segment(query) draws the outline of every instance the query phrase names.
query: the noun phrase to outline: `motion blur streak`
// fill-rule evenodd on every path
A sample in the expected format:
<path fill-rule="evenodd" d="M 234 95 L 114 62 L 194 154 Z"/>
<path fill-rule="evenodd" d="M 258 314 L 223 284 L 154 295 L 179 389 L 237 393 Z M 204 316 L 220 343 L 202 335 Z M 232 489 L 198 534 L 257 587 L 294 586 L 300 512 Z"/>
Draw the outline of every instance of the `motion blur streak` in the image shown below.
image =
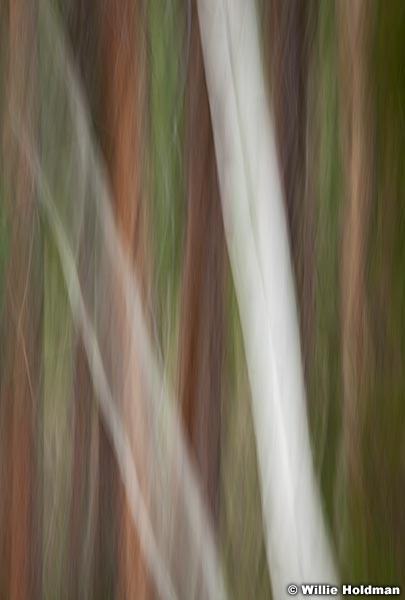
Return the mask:
<path fill-rule="evenodd" d="M 10 119 L 7 118 L 11 109 L 19 112 L 21 125 L 31 142 L 38 134 L 38 99 L 36 80 L 38 72 L 37 37 L 37 12 L 35 4 L 26 6 L 24 1 L 8 5 L 8 51 L 4 61 L 6 93 L 4 98 L 3 157 L 3 187 L 10 225 L 10 243 L 5 285 L 4 311 L 7 317 L 3 324 L 3 338 L 7 352 L 3 353 L 1 389 L 2 461 L 2 477 L 1 486 L 3 501 L 1 520 L 2 552 L 1 579 L 6 581 L 4 595 L 11 598 L 26 598 L 38 594 L 40 582 L 41 564 L 38 548 L 41 536 L 41 494 L 36 493 L 41 489 L 40 441 L 37 436 L 37 425 L 40 415 L 41 316 L 42 292 L 36 290 L 38 273 L 37 262 L 40 243 L 38 228 L 37 191 L 32 174 L 12 135 Z"/>
<path fill-rule="evenodd" d="M 287 237 L 287 228 L 277 169 L 273 126 L 268 113 L 258 40 L 257 18 L 253 6 L 238 2 L 199 0 L 199 12 L 212 111 L 226 234 L 241 317 L 252 396 L 267 549 L 273 592 L 277 598 L 283 595 L 290 581 L 335 581 L 332 553 L 325 529 L 320 499 L 314 478 L 305 407 L 305 398 L 295 300 Z M 264 169 L 260 157 L 265 157 L 269 163 Z"/>
<path fill-rule="evenodd" d="M 0 600 L 155 600 L 282 599 L 305 582 L 324 590 L 332 585 L 405 586 L 405 525 L 403 502 L 405 479 L 405 312 L 405 173 L 402 162 L 405 151 L 405 7 L 402 0 L 63 0 L 0 0 Z"/>
<path fill-rule="evenodd" d="M 225 244 L 209 106 L 203 63 L 196 4 L 192 2 L 191 27 L 189 56 L 188 139 L 188 182 L 187 231 L 184 272 L 182 320 L 180 387 L 180 398 L 187 427 L 196 455 L 213 518 L 217 521 L 219 516 L 219 475 L 222 381 L 224 356 Z"/>

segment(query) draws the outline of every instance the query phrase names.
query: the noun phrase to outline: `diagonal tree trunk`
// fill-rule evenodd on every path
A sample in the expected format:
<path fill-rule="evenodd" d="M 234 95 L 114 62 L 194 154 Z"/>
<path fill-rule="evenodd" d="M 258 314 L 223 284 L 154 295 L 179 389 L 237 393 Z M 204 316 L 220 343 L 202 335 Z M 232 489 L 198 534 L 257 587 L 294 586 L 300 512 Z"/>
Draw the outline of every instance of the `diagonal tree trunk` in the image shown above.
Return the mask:
<path fill-rule="evenodd" d="M 115 557 L 114 552 L 116 488 L 116 464 L 98 412 L 95 408 L 95 395 L 88 362 L 82 340 L 78 338 L 75 349 L 72 475 L 72 489 L 70 519 L 69 593 L 71 599 L 88 597 L 101 598 L 111 596 L 114 590 Z M 67 3 L 62 3 L 62 7 L 66 12 L 66 22 L 79 74 L 93 118 L 96 123 L 100 112 L 100 18 L 102 2 L 87 3 L 83 0 L 75 0 L 71 6 Z M 90 308 L 93 318 L 96 311 L 95 282 L 94 278 L 96 229 L 93 217 L 85 212 L 83 226 L 79 239 L 79 272 L 86 288 L 86 297 L 90 298 Z"/>
<path fill-rule="evenodd" d="M 241 319 L 250 384 L 260 479 L 267 555 L 273 592 L 276 597 L 283 597 L 290 580 L 336 580 L 335 570 L 313 467 L 308 428 L 296 306 L 285 215 L 277 166 L 273 125 L 269 114 L 259 41 L 259 28 L 254 4 L 236 0 L 198 0 L 198 10 L 214 133 L 226 237 Z"/>

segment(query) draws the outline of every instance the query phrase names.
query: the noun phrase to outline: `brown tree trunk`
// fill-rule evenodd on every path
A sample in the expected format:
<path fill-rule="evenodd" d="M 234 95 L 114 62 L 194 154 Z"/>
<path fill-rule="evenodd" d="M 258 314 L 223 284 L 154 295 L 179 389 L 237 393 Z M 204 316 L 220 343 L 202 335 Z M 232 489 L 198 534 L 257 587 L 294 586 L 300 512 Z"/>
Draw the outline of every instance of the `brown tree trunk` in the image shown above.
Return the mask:
<path fill-rule="evenodd" d="M 370 169 L 373 141 L 372 137 L 370 95 L 367 91 L 367 54 L 369 5 L 362 0 L 353 1 L 341 0 L 339 4 L 339 44 L 341 89 L 342 131 L 345 183 L 345 210 L 343 233 L 341 276 L 342 306 L 342 348 L 344 399 L 343 414 L 344 441 L 351 481 L 359 483 L 361 478 L 360 465 L 360 449 L 361 423 L 363 411 L 361 400 L 365 395 L 365 384 L 371 373 L 365 370 L 370 358 L 370 339 L 367 322 L 367 307 L 365 283 L 365 260 L 367 249 L 370 197 L 371 192 Z"/>
<path fill-rule="evenodd" d="M 34 598 L 39 597 L 41 584 L 40 489 L 39 449 L 36 444 L 37 424 L 40 409 L 39 396 L 41 357 L 41 317 L 42 295 L 41 282 L 35 269 L 38 256 L 38 216 L 36 210 L 36 192 L 31 170 L 22 147 L 13 130 L 15 122 L 27 145 L 36 144 L 37 126 L 36 80 L 37 68 L 37 23 L 36 2 L 22 0 L 14 0 L 8 3 L 8 61 L 6 110 L 4 124 L 3 155 L 9 196 L 7 205 L 11 228 L 10 251 L 3 324 L 5 333 L 3 341 L 7 352 L 1 383 L 1 449 L 2 477 L 1 488 L 5 495 L 1 517 L 2 553 L 2 594 L 11 600 Z"/>
<path fill-rule="evenodd" d="M 300 319 L 302 347 L 305 368 L 308 376 L 308 358 L 311 353 L 313 341 L 314 319 L 315 236 L 315 206 L 312 197 L 307 190 L 307 178 L 306 174 L 307 96 L 306 86 L 308 66 L 308 55 L 310 27 L 310 3 L 306 0 L 270 0 L 266 8 L 269 25 L 269 37 L 268 44 L 270 61 L 272 97 L 275 120 L 276 139 L 283 191 L 286 204 L 293 263 L 298 296 Z"/>
<path fill-rule="evenodd" d="M 204 69 L 196 3 L 192 1 L 191 34 L 189 61 L 187 110 L 187 147 L 188 177 L 187 230 L 183 282 L 180 349 L 180 402 L 192 449 L 198 464 L 205 493 L 214 522 L 218 519 L 219 500 L 220 443 L 222 385 L 224 354 L 226 252 L 213 135 Z"/>
<path fill-rule="evenodd" d="M 124 0 L 106 3 L 102 24 L 102 55 L 105 66 L 102 79 L 103 91 L 103 120 L 105 131 L 102 141 L 106 156 L 117 223 L 122 242 L 134 266 L 144 304 L 148 302 L 150 281 L 148 211 L 142 178 L 144 141 L 146 85 L 145 70 L 144 7 L 142 1 Z M 142 491 L 147 501 L 149 469 L 146 447 L 147 426 L 145 412 L 145 389 L 135 349 L 130 349 L 135 340 L 128 345 L 126 339 L 130 335 L 125 317 L 125 302 L 118 292 L 115 309 L 117 313 L 118 335 L 126 356 L 126 369 L 119 371 L 124 380 L 116 386 L 122 390 L 120 400 L 124 421 L 129 424 L 129 433 L 132 455 L 136 464 Z M 119 598 L 139 600 L 153 597 L 153 587 L 130 511 L 124 487 L 121 483 L 118 494 L 118 576 L 116 593 Z"/>

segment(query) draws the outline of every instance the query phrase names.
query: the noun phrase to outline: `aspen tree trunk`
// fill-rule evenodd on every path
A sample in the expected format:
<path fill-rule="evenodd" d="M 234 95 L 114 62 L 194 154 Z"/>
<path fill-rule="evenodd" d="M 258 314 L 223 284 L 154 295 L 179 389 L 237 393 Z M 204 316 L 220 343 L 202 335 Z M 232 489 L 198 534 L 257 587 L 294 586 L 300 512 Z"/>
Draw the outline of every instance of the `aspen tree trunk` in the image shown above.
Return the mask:
<path fill-rule="evenodd" d="M 226 237 L 241 319 L 249 377 L 252 393 L 252 406 L 257 448 L 267 554 L 273 592 L 276 597 L 283 597 L 290 581 L 320 580 L 332 581 L 336 579 L 334 564 L 313 467 L 309 436 L 298 324 L 286 220 L 277 165 L 273 125 L 269 112 L 259 40 L 259 30 L 254 3 L 247 3 L 242 0 L 198 0 L 198 11 L 213 126 Z"/>

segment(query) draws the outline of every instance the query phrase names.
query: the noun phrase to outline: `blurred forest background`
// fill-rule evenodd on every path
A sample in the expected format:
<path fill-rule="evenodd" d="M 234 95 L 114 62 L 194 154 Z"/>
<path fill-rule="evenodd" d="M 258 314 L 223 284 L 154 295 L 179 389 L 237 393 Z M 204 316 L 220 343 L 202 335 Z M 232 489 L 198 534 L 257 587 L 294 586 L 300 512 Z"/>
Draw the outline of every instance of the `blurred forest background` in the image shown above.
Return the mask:
<path fill-rule="evenodd" d="M 305 394 L 300 399 L 299 424 L 309 437 L 317 514 L 324 525 L 326 545 L 337 581 L 405 586 L 405 168 L 405 3 L 400 0 L 165 0 L 0 0 L 0 600 L 34 599 L 279 598 L 277 564 L 283 585 L 296 582 L 278 547 L 291 556 L 302 551 L 309 562 L 318 560 L 312 546 L 297 548 L 274 518 L 272 498 L 287 498 L 266 462 L 258 427 L 256 389 L 266 397 L 262 384 L 255 387 L 255 349 L 246 339 L 244 309 L 234 275 L 249 269 L 242 247 L 235 260 L 225 213 L 233 210 L 224 181 L 233 176 L 232 157 L 218 152 L 229 106 L 214 103 L 210 56 L 221 58 L 220 10 L 231 31 L 238 7 L 255 15 L 254 31 L 272 136 L 289 247 L 286 257 L 292 273 Z M 273 158 L 242 144 L 244 160 L 271 166 Z M 240 103 L 241 124 L 250 119 L 267 135 L 260 113 L 247 115 Z M 211 11 L 216 23 L 208 50 L 207 17 Z M 290 356 L 275 353 L 278 365 L 288 374 Z M 271 444 L 277 421 L 261 422 Z M 243 58 L 228 39 L 234 70 Z M 300 489 L 292 474 L 294 505 L 300 506 Z M 269 238 L 279 235 L 271 221 L 264 224 Z M 253 310 L 258 292 L 253 286 L 249 290 Z"/>

